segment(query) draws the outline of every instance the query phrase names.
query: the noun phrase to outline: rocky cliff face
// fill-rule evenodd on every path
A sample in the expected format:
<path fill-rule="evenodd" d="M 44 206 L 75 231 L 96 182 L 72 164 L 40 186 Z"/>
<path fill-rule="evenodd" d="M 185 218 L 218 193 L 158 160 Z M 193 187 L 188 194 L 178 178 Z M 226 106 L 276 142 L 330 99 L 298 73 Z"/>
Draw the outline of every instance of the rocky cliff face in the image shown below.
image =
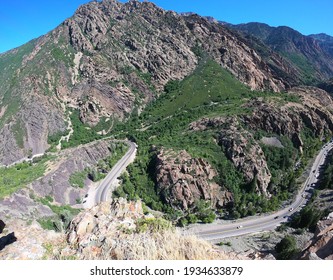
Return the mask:
<path fill-rule="evenodd" d="M 214 129 L 219 131 L 217 139 L 219 145 L 223 147 L 227 156 L 232 162 L 238 170 L 242 172 L 248 184 L 255 181 L 255 191 L 269 197 L 269 194 L 267 190 L 268 184 L 270 183 L 271 175 L 266 162 L 265 156 L 260 146 L 254 139 L 252 134 L 241 127 L 240 123 L 237 118 L 219 117 L 214 118 L 205 118 L 199 121 L 190 124 L 190 129 L 195 131 L 202 130 Z"/>
<path fill-rule="evenodd" d="M 177 152 L 165 149 L 161 149 L 156 153 L 155 168 L 156 179 L 158 191 L 165 201 L 176 209 L 189 210 L 194 206 L 195 202 L 202 199 L 210 202 L 213 208 L 220 208 L 232 202 L 232 194 L 213 181 L 217 174 L 216 170 L 206 161 L 200 158 L 193 158 L 184 150 Z"/>
<path fill-rule="evenodd" d="M 6 165 L 29 154 L 43 153 L 48 147 L 47 138 L 66 129 L 64 108 L 68 107 L 80 110 L 80 117 L 82 121 L 91 125 L 96 125 L 102 116 L 118 119 L 124 119 L 135 109 L 139 110 L 159 92 L 168 81 L 182 79 L 190 74 L 196 67 L 200 54 L 206 53 L 231 72 L 241 81 L 254 89 L 279 91 L 285 88 L 287 84 L 277 73 L 275 68 L 269 65 L 249 46 L 245 40 L 219 24 L 195 15 L 179 15 L 170 11 L 165 11 L 148 2 L 130 1 L 124 4 L 116 1 L 106 0 L 100 2 L 92 2 L 80 7 L 72 17 L 48 34 L 17 49 L 1 55 L 0 62 L 4 69 L 0 75 L 1 86 L 0 123 L 0 162 Z M 285 65 L 282 61 L 279 66 L 286 69 Z"/>
<path fill-rule="evenodd" d="M 323 260 L 321 259 L 329 260 L 333 260 L 333 212 L 325 219 L 318 222 L 314 238 L 313 238 L 308 246 L 309 247 L 303 251 L 302 259 Z"/>
<path fill-rule="evenodd" d="M 160 218 L 155 218 L 150 214 L 144 216 L 141 201 L 133 202 L 128 202 L 124 199 L 117 199 L 110 202 L 106 202 L 79 214 L 72 222 L 66 233 L 58 233 L 42 229 L 37 222 L 28 223 L 17 219 L 5 225 L 0 224 L 3 230 L 0 234 L 0 259 L 5 260 L 29 260 L 48 259 L 63 260 L 67 259 L 94 260 L 112 259 L 117 260 L 181 260 L 250 259 L 244 254 L 225 253 L 218 248 L 209 243 L 192 236 L 184 236 L 173 228 L 169 222 Z"/>
<path fill-rule="evenodd" d="M 279 135 L 286 135 L 293 141 L 294 146 L 301 149 L 303 145 L 301 137 L 301 132 L 304 128 L 308 128 L 318 137 L 322 137 L 325 132 L 329 132 L 333 130 L 332 121 L 333 114 L 332 99 L 325 91 L 323 91 L 317 88 L 309 87 L 301 87 L 290 90 L 290 92 L 298 97 L 300 102 L 285 102 L 282 106 L 278 106 L 273 102 L 266 102 L 261 99 L 251 100 L 246 106 L 253 109 L 253 113 L 246 116 L 242 116 L 243 121 L 251 130 L 261 129 L 268 132 L 273 132 Z"/>
<path fill-rule="evenodd" d="M 332 37 L 328 36 L 318 35 L 305 36 L 295 30 L 285 26 L 276 27 L 271 27 L 266 24 L 258 23 L 247 23 L 249 24 L 231 25 L 231 27 L 254 36 L 258 38 L 272 49 L 290 61 L 302 76 L 301 80 L 308 83 L 314 80 L 325 80 L 331 78 L 333 73 Z"/>
<path fill-rule="evenodd" d="M 63 243 L 64 236 L 60 233 L 57 233 L 53 231 L 43 230 L 39 224 L 35 221 L 28 223 L 25 221 L 16 219 L 9 222 L 6 225 L 2 234 L 0 234 L 0 260 L 38 260 L 43 259 L 47 252 L 50 247 L 50 244 L 59 244 Z"/>

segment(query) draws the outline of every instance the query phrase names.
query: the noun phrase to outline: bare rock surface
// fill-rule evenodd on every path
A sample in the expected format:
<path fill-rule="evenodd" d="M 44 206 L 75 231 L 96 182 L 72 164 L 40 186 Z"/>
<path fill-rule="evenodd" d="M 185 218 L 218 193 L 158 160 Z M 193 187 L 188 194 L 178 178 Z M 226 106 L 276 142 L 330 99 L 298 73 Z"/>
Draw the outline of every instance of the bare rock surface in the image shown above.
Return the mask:
<path fill-rule="evenodd" d="M 311 241 L 309 246 L 303 251 L 302 259 L 318 259 L 333 260 L 333 212 L 327 218 L 318 222 L 316 230 L 315 235 Z"/>
<path fill-rule="evenodd" d="M 213 208 L 220 208 L 233 201 L 232 194 L 216 183 L 214 179 L 217 175 L 216 171 L 206 160 L 199 158 L 193 158 L 185 151 L 176 152 L 172 150 L 162 149 L 157 152 L 155 169 L 157 186 L 160 193 L 165 201 L 177 209 L 186 210 L 194 206 L 195 202 L 202 199 L 210 202 Z"/>
<path fill-rule="evenodd" d="M 27 260 L 42 259 L 47 250 L 46 248 L 48 244 L 53 243 L 55 244 L 63 240 L 62 234 L 51 231 L 43 230 L 37 222 L 32 222 L 31 224 L 21 220 L 13 220 L 7 224 L 5 229 L 6 233 L 3 233 L 0 239 L 5 238 L 2 236 L 6 236 L 7 238 L 11 238 L 6 245 L 0 248 L 0 260 Z"/>

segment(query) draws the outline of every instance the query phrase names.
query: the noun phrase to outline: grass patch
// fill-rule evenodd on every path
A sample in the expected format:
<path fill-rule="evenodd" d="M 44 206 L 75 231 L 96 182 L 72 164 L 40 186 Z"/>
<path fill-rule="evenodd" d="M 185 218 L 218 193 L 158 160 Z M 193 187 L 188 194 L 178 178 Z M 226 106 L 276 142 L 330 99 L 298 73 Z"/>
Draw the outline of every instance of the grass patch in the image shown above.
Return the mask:
<path fill-rule="evenodd" d="M 46 162 L 50 160 L 50 157 L 43 156 L 41 160 L 36 163 L 32 163 L 24 162 L 11 167 L 6 167 L 0 168 L 0 199 L 10 195 L 20 189 L 27 186 L 30 183 L 43 176 L 46 169 Z"/>

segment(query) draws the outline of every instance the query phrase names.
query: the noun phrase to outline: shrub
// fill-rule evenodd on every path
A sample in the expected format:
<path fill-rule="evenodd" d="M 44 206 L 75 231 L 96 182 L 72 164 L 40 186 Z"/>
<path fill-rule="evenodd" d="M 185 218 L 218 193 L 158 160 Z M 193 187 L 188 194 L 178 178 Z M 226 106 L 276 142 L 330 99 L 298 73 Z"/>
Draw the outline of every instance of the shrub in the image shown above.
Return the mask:
<path fill-rule="evenodd" d="M 293 258 L 299 251 L 296 246 L 296 243 L 295 238 L 289 235 L 287 235 L 278 243 L 276 244 L 275 249 L 275 250 L 277 254 L 277 259 L 284 260 L 288 260 Z"/>

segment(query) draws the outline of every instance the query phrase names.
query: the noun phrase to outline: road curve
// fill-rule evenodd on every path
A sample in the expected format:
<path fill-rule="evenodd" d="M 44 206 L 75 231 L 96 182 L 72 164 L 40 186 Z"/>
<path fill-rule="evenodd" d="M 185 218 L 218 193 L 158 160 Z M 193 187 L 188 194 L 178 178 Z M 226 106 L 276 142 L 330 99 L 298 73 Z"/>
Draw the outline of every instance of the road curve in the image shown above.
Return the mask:
<path fill-rule="evenodd" d="M 123 141 L 129 145 L 129 149 L 126 153 L 114 166 L 104 179 L 100 183 L 97 188 L 89 191 L 84 200 L 82 204 L 84 208 L 90 208 L 100 203 L 100 202 L 107 201 L 109 192 L 113 191 L 117 184 L 117 179 L 130 163 L 134 160 L 137 149 L 137 145 L 135 143 L 128 141 Z"/>
<path fill-rule="evenodd" d="M 286 208 L 278 211 L 271 214 L 245 218 L 243 219 L 230 222 L 223 224 L 198 225 L 189 228 L 188 232 L 209 241 L 223 239 L 223 238 L 237 236 L 256 233 L 264 231 L 273 230 L 283 222 L 288 220 L 289 216 L 297 212 L 306 205 L 311 196 L 314 187 L 318 180 L 320 166 L 323 165 L 328 152 L 333 148 L 333 142 L 331 141 L 323 146 L 315 159 L 309 175 L 302 188 L 297 195 L 293 203 Z"/>

